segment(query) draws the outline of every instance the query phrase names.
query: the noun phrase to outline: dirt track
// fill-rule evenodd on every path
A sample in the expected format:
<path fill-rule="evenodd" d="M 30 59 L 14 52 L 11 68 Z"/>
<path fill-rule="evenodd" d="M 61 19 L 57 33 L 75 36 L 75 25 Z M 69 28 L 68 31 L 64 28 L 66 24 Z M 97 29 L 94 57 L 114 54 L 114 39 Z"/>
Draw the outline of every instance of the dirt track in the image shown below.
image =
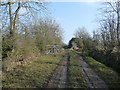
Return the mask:
<path fill-rule="evenodd" d="M 62 60 L 61 60 L 59 64 L 55 70 L 53 74 L 48 83 L 46 88 L 65 88 L 69 87 L 66 85 L 68 85 L 68 81 L 67 78 L 70 77 L 66 75 L 68 75 L 68 57 L 69 56 L 65 55 Z M 108 89 L 108 88 L 104 81 L 95 73 L 83 59 L 82 56 L 78 56 L 79 58 L 78 57 L 78 62 L 80 66 L 84 79 L 85 79 L 88 86 L 88 88 L 101 88 L 109 90 Z"/>
<path fill-rule="evenodd" d="M 84 59 L 83 61 L 83 59 L 80 55 L 79 59 L 79 63 L 82 70 L 82 72 L 87 83 L 89 88 L 103 88 L 107 89 L 108 88 L 104 81 L 95 73 L 85 61 Z"/>
<path fill-rule="evenodd" d="M 64 56 L 62 60 L 60 62 L 58 66 L 52 76 L 49 82 L 48 83 L 47 88 L 67 88 L 67 64 L 68 60 L 67 56 Z"/>

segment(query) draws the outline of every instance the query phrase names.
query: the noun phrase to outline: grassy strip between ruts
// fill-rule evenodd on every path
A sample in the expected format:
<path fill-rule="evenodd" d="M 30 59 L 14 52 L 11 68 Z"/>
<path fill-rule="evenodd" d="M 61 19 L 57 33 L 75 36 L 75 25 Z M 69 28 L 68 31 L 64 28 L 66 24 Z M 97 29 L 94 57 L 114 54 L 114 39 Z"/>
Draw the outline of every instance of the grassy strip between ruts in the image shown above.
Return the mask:
<path fill-rule="evenodd" d="M 43 87 L 43 85 L 48 79 L 50 75 L 53 71 L 59 62 L 60 60 L 60 56 L 47 55 L 45 56 L 41 56 L 40 59 L 37 59 L 27 63 L 24 67 L 15 67 L 17 68 L 8 72 L 3 72 L 3 81 L 2 79 L 3 88 L 39 88 Z"/>
<path fill-rule="evenodd" d="M 96 71 L 99 76 L 104 80 L 109 87 L 110 88 L 120 88 L 120 76 L 114 71 L 110 68 L 99 62 L 90 57 L 87 57 L 86 62 L 87 60 L 87 62 L 91 67 L 94 71 Z"/>
<path fill-rule="evenodd" d="M 80 68 L 79 64 L 77 60 L 77 55 L 74 53 L 70 53 L 70 60 L 68 68 L 68 78 L 69 84 L 68 82 L 69 88 L 86 88 L 87 86 L 82 74 Z"/>

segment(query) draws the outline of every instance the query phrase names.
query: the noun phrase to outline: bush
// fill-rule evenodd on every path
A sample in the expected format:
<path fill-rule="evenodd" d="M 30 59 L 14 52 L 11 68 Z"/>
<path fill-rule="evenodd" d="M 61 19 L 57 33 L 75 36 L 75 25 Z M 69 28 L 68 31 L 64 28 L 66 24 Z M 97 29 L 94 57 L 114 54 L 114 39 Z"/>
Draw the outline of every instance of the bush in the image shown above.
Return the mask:
<path fill-rule="evenodd" d="M 6 58 L 3 59 L 5 60 L 3 67 L 4 65 L 3 70 L 7 70 L 8 71 L 14 68 L 19 65 L 24 65 L 22 64 L 29 60 L 33 60 L 38 56 L 39 52 L 35 44 L 31 38 L 26 37 L 22 38 L 19 36 L 19 38 L 15 38 L 17 39 L 11 44 L 10 42 L 10 46 L 8 41 L 8 43 L 7 44 L 8 39 L 11 43 L 13 41 L 11 41 L 12 39 L 5 38 L 6 42 L 5 40 L 3 44 L 4 45 L 3 52 L 4 56 L 4 58 L 6 54 Z M 11 50 L 6 50 L 6 49 L 10 49 Z"/>
<path fill-rule="evenodd" d="M 10 53 L 13 49 L 15 45 L 14 46 L 16 38 L 13 36 L 9 34 L 8 34 L 6 35 L 2 38 L 2 58 L 5 58 L 9 55 L 7 55 L 9 51 Z"/>

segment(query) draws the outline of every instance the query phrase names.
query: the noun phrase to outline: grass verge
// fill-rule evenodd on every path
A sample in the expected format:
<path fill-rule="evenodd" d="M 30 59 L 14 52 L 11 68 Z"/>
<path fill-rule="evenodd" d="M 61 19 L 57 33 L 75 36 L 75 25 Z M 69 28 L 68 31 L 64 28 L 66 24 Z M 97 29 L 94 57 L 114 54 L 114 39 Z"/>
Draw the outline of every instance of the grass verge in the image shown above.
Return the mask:
<path fill-rule="evenodd" d="M 87 57 L 86 62 L 87 60 L 87 62 L 96 73 L 97 71 L 97 73 L 106 83 L 109 87 L 110 88 L 120 88 L 120 78 L 118 74 L 110 68 L 99 62 L 90 57 Z"/>
<path fill-rule="evenodd" d="M 39 88 L 43 87 L 44 83 L 47 82 L 48 78 L 49 80 L 49 77 L 57 65 L 60 59 L 60 56 L 45 55 L 47 56 L 42 56 L 38 59 L 34 60 L 29 61 L 31 62 L 26 62 L 28 63 L 24 66 L 19 66 L 10 71 L 4 72 L 3 70 L 3 78 L 2 80 L 3 88 Z"/>

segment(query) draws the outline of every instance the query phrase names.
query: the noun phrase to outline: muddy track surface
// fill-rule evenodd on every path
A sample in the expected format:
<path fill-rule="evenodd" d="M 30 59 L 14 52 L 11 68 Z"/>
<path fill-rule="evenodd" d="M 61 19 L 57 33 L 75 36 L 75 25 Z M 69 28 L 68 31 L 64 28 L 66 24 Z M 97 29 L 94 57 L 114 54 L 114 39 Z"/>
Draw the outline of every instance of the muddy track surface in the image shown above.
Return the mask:
<path fill-rule="evenodd" d="M 67 88 L 67 71 L 68 61 L 68 57 L 69 56 L 65 55 L 60 62 L 53 74 L 50 80 L 47 85 L 47 88 Z"/>
<path fill-rule="evenodd" d="M 69 62 L 68 55 L 65 55 L 61 60 L 53 73 L 51 77 L 46 86 L 46 88 L 68 88 L 68 77 L 70 77 L 66 75 L 68 75 L 68 64 Z M 102 79 L 95 73 L 85 61 L 86 60 L 83 60 L 82 56 L 79 56 L 78 58 L 78 62 L 82 72 L 84 79 L 86 80 L 87 86 L 89 89 L 96 88 L 101 88 L 107 90 L 108 90 L 108 87 Z"/>
<path fill-rule="evenodd" d="M 85 59 L 84 61 L 81 55 L 79 58 L 79 62 L 82 72 L 87 84 L 88 84 L 88 88 L 102 88 L 108 90 L 108 88 L 104 81 L 95 73 L 85 61 Z"/>

